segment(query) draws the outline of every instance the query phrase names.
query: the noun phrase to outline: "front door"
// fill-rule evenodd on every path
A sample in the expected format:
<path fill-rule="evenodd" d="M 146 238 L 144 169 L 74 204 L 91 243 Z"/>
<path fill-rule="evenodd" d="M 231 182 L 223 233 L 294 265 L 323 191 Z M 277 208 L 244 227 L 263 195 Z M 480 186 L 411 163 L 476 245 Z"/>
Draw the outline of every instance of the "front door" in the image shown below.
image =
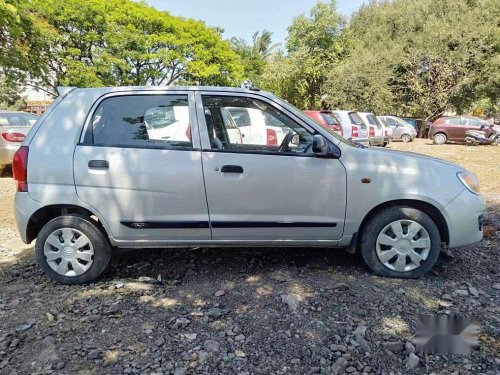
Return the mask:
<path fill-rule="evenodd" d="M 210 240 L 207 204 L 203 179 L 199 134 L 196 124 L 194 94 L 180 91 L 176 93 L 147 92 L 128 94 L 111 94 L 104 98 L 95 108 L 88 122 L 83 140 L 76 148 L 74 156 L 75 184 L 79 198 L 95 209 L 107 222 L 115 239 L 124 242 L 130 241 L 147 243 L 193 240 Z"/>
<path fill-rule="evenodd" d="M 213 240 L 274 241 L 333 241 L 342 237 L 344 223 L 346 200 L 346 171 L 339 160 L 315 157 L 312 150 L 313 129 L 285 109 L 263 97 L 256 95 L 235 94 L 197 93 L 197 111 L 203 150 L 203 166 Z M 270 145 L 245 141 L 241 144 L 234 144 L 228 136 L 223 113 L 228 108 L 239 108 L 260 111 L 265 118 L 270 118 L 273 127 L 280 126 L 286 135 L 280 145 Z M 207 129 L 206 119 L 210 122 Z"/>

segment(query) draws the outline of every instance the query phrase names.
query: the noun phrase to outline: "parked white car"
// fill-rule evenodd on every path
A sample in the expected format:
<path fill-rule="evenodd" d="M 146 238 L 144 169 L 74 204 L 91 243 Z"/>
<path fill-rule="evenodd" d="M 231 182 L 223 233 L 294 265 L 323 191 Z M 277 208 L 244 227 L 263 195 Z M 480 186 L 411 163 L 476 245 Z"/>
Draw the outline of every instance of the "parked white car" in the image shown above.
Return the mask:
<path fill-rule="evenodd" d="M 368 127 L 368 134 L 370 145 L 376 146 L 380 146 L 385 147 L 389 143 L 389 139 L 385 136 L 383 127 L 381 123 L 373 113 L 367 112 L 358 112 L 363 121 Z"/>
<path fill-rule="evenodd" d="M 416 138 L 417 134 L 416 130 L 412 125 L 400 118 L 395 116 L 376 116 L 383 123 L 385 122 L 390 129 L 392 129 L 392 138 L 394 139 L 401 140 L 406 143 L 412 141 Z"/>
<path fill-rule="evenodd" d="M 365 145 L 369 145 L 368 132 L 367 127 L 358 113 L 354 111 L 342 110 L 337 110 L 332 112 L 337 116 L 342 126 L 342 130 L 344 138 L 349 139 L 356 141 Z"/>
<path fill-rule="evenodd" d="M 243 144 L 270 145 L 277 145 L 282 142 L 288 131 L 286 126 L 278 120 L 269 118 L 264 111 L 257 108 L 249 108 L 229 107 L 231 108 L 226 108 L 231 115 L 234 121 L 241 131 L 243 140 Z"/>

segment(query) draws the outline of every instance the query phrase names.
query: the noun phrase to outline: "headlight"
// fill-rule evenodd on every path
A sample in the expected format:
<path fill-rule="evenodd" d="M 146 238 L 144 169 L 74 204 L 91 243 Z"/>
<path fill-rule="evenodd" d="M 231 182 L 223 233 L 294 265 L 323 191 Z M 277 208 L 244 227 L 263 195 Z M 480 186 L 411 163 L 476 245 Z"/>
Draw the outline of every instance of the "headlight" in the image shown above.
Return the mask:
<path fill-rule="evenodd" d="M 479 181 L 476 176 L 472 173 L 468 172 L 461 172 L 456 175 L 459 179 L 465 186 L 468 190 L 475 194 L 479 194 Z"/>

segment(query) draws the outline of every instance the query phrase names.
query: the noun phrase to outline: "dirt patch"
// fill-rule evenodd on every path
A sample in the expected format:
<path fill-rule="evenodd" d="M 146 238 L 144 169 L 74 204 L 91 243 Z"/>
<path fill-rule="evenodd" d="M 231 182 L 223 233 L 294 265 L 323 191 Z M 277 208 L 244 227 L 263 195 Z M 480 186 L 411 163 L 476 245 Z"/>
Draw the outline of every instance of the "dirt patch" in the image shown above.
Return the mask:
<path fill-rule="evenodd" d="M 493 237 L 477 245 L 454 250 L 452 258 L 443 256 L 434 271 L 420 280 L 396 280 L 379 278 L 369 273 L 357 256 L 325 249 L 236 249 L 140 250 L 115 252 L 111 267 L 103 279 L 93 285 L 68 287 L 53 283 L 35 267 L 32 246 L 22 246 L 17 238 L 12 211 L 14 184 L 9 178 L 1 178 L 0 186 L 0 374 L 34 373 L 89 374 L 249 374 L 427 373 L 496 374 L 500 365 L 500 315 L 499 238 Z M 457 314 L 477 317 L 480 329 L 480 348 L 470 356 L 413 354 L 417 314 Z M 391 147 L 441 157 L 462 165 L 478 175 L 488 200 L 490 219 L 500 218 L 499 147 L 433 146 L 422 140 L 411 144 L 393 143 Z"/>

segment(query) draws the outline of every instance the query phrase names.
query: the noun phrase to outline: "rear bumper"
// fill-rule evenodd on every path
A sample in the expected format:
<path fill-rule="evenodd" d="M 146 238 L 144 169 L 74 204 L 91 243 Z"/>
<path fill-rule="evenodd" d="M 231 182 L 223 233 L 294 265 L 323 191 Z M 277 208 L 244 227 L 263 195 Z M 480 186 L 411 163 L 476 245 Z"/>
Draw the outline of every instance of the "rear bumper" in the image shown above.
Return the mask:
<path fill-rule="evenodd" d="M 27 229 L 29 220 L 36 211 L 43 207 L 40 203 L 32 199 L 27 192 L 16 192 L 15 199 L 15 215 L 17 228 L 21 238 L 24 243 L 28 244 L 27 235 Z"/>
<path fill-rule="evenodd" d="M 377 136 L 373 137 L 369 137 L 370 143 L 373 145 L 383 145 L 385 141 L 385 137 L 383 136 Z"/>
<path fill-rule="evenodd" d="M 369 146 L 370 144 L 369 139 L 367 138 L 352 138 L 350 139 L 361 144 L 365 146 Z"/>
<path fill-rule="evenodd" d="M 19 148 L 22 145 L 19 143 L 9 144 L 5 142 L 1 144 L 0 145 L 0 167 L 3 167 L 2 168 L 7 165 L 11 165 L 12 164 L 12 160 L 15 153 Z"/>
<path fill-rule="evenodd" d="M 449 247 L 452 248 L 476 243 L 481 241 L 483 237 L 482 222 L 486 206 L 484 199 L 480 196 L 472 193 L 466 189 L 462 193 L 449 204 L 441 211 L 447 222 L 449 234 Z"/>

